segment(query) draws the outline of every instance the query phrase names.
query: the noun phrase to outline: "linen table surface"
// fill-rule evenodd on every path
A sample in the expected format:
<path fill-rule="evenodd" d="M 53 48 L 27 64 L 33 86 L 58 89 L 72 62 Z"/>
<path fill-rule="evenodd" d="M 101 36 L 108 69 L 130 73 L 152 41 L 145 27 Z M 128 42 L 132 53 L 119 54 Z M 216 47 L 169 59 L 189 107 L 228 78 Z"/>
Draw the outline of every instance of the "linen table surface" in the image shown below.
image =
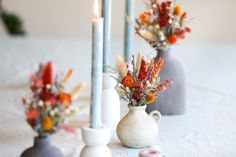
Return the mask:
<path fill-rule="evenodd" d="M 185 115 L 176 116 L 164 116 L 160 123 L 160 132 L 153 148 L 160 150 L 167 157 L 236 157 L 236 151 L 236 69 L 236 46 L 232 45 L 196 44 L 187 44 L 185 43 L 172 49 L 172 56 L 180 60 L 184 66 L 186 75 L 187 83 L 186 103 L 187 107 Z M 65 40 L 43 39 L 21 38 L 0 38 L 0 98 L 1 102 L 0 107 L 0 157 L 19 157 L 21 152 L 32 145 L 33 138 L 36 134 L 25 121 L 24 110 L 20 99 L 29 91 L 28 86 L 28 81 L 29 75 L 37 70 L 39 62 L 44 62 L 51 60 L 55 63 L 56 69 L 60 71 L 64 71 L 70 68 L 74 68 L 74 74 L 69 84 L 68 91 L 76 82 L 85 81 L 88 83 L 87 89 L 74 104 L 81 107 L 81 111 L 71 120 L 71 124 L 78 128 L 75 134 L 60 131 L 51 137 L 53 144 L 62 150 L 66 157 L 78 157 L 80 152 L 84 145 L 80 136 L 80 127 L 89 121 L 89 107 L 91 63 L 91 42 L 87 40 Z M 127 148 L 122 146 L 113 131 L 113 137 L 109 144 L 113 157 L 137 157 L 140 150 Z M 115 56 L 123 53 L 122 41 L 112 41 L 111 65 L 114 65 Z M 137 41 L 135 45 L 135 52 L 150 52 L 150 47 L 142 41 Z M 122 117 L 127 111 L 127 104 L 123 101 L 121 105 L 122 111 Z"/>

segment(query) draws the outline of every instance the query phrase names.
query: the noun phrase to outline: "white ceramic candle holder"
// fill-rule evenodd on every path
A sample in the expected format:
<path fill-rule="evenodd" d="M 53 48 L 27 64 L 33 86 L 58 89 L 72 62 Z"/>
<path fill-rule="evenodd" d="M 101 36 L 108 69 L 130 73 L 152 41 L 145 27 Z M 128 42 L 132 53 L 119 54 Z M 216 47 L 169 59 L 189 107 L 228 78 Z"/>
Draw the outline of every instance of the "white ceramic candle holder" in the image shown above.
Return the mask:
<path fill-rule="evenodd" d="M 83 142 L 87 145 L 81 150 L 80 157 L 112 157 L 111 151 L 107 145 L 108 144 L 110 140 L 111 132 L 109 127 L 104 126 L 101 128 L 93 129 L 95 128 L 90 128 L 90 125 L 88 124 L 82 127 L 82 129 L 81 134 Z"/>
<path fill-rule="evenodd" d="M 115 130 L 120 120 L 120 99 L 118 94 L 116 90 L 115 89 L 116 81 L 110 76 L 113 74 L 109 73 L 103 73 L 103 83 L 102 102 L 102 122 L 103 124 L 108 126 L 113 130 Z"/>

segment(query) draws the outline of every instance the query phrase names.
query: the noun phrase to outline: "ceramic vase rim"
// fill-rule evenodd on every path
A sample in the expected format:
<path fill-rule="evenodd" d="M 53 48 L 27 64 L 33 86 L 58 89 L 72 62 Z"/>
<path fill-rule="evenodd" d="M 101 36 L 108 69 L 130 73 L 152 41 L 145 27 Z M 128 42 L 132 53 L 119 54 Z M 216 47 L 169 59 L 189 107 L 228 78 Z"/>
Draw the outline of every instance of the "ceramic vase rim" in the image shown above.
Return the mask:
<path fill-rule="evenodd" d="M 131 109 L 144 109 L 148 106 L 145 104 L 146 105 L 136 106 L 129 104 L 128 104 L 128 108 Z"/>

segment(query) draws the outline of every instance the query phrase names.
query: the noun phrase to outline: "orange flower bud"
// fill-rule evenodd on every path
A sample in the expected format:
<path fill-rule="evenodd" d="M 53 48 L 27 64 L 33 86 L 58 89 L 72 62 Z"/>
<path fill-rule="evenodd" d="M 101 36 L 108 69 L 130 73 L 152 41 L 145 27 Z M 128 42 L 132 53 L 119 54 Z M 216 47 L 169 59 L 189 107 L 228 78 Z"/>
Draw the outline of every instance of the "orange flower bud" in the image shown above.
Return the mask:
<path fill-rule="evenodd" d="M 177 41 L 177 36 L 175 35 L 170 35 L 167 39 L 170 44 L 175 44 Z"/>
<path fill-rule="evenodd" d="M 174 15 L 179 16 L 181 15 L 181 9 L 180 5 L 177 5 L 174 10 Z"/>
<path fill-rule="evenodd" d="M 154 94 L 150 94 L 146 96 L 146 104 L 149 105 L 155 101 L 156 97 Z"/>
<path fill-rule="evenodd" d="M 52 119 L 48 116 L 45 116 L 42 121 L 42 129 L 45 131 L 50 132 L 53 128 L 53 123 Z"/>
<path fill-rule="evenodd" d="M 71 103 L 71 95 L 66 93 L 59 93 L 59 96 L 58 94 L 57 98 L 60 104 L 67 106 L 69 106 Z"/>
<path fill-rule="evenodd" d="M 144 13 L 140 15 L 139 19 L 142 25 L 150 25 L 151 23 L 150 19 L 151 13 L 149 12 L 144 12 Z"/>
<path fill-rule="evenodd" d="M 180 20 L 182 22 L 183 22 L 187 16 L 187 13 L 185 12 L 181 15 Z"/>
<path fill-rule="evenodd" d="M 185 27 L 184 31 L 185 30 L 186 31 L 184 32 L 191 33 L 191 29 L 189 27 Z"/>

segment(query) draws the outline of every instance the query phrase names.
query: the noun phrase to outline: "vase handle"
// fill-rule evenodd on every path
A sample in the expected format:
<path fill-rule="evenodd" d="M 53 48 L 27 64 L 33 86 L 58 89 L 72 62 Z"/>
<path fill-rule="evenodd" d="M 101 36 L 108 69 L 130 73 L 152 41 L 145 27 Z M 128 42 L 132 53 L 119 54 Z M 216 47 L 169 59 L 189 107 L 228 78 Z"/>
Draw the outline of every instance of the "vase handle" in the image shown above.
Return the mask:
<path fill-rule="evenodd" d="M 158 110 L 154 110 L 148 114 L 150 115 L 150 116 L 154 118 L 154 121 L 155 119 L 158 123 L 160 121 L 162 117 L 160 112 Z"/>

